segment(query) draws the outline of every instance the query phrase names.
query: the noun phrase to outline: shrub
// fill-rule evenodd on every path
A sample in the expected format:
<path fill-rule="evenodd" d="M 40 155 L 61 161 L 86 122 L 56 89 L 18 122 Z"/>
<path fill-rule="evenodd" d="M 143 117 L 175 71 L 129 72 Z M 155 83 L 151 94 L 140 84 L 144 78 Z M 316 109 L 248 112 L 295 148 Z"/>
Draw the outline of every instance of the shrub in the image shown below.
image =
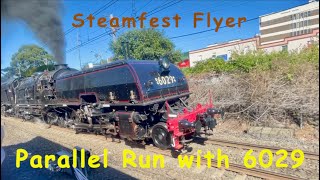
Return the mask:
<path fill-rule="evenodd" d="M 268 54 L 260 51 L 246 54 L 233 54 L 233 60 L 227 61 L 226 62 L 220 59 L 210 60 L 198 63 L 195 67 L 182 70 L 189 79 L 189 83 L 190 89 L 193 93 L 191 97 L 191 104 L 207 102 L 209 90 L 213 92 L 214 104 L 226 110 L 226 117 L 232 117 L 233 115 L 258 122 L 268 122 L 271 120 L 275 120 L 279 122 L 295 122 L 300 124 L 302 120 L 317 125 L 319 124 L 319 46 L 313 46 L 298 52 L 276 52 Z"/>

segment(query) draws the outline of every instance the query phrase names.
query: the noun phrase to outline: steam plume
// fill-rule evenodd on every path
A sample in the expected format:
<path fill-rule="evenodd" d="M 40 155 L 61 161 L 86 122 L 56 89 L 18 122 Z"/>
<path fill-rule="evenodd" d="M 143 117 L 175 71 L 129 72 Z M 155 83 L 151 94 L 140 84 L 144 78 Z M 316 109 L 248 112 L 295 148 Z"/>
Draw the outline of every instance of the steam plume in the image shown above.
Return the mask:
<path fill-rule="evenodd" d="M 65 62 L 65 44 L 63 32 L 62 24 L 59 11 L 61 7 L 60 1 L 56 0 L 1 0 L 1 17 L 12 19 L 18 19 L 22 20 L 27 24 L 40 40 L 48 46 L 52 52 L 55 58 L 59 64 Z"/>

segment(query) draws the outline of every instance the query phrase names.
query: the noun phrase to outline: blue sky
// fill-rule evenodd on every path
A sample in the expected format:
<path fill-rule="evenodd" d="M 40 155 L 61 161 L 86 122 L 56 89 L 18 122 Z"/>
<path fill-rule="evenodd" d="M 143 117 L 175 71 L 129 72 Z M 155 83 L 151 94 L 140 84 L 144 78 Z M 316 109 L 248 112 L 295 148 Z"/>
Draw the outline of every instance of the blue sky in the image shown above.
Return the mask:
<path fill-rule="evenodd" d="M 166 16 L 171 17 L 178 13 L 181 18 L 178 29 L 172 25 L 168 28 L 157 28 L 163 29 L 167 37 L 173 37 L 205 30 L 211 29 L 215 27 L 213 20 L 212 20 L 210 29 L 206 26 L 205 21 L 199 23 L 197 28 L 193 28 L 193 14 L 196 12 L 211 13 L 212 18 L 245 17 L 249 19 L 258 17 L 262 15 L 283 10 L 303 4 L 307 3 L 309 0 L 259 0 L 255 1 L 251 0 L 183 0 L 178 3 L 154 14 L 147 18 L 148 21 L 152 17 L 158 17 L 159 19 Z M 211 31 L 195 35 L 172 39 L 178 49 L 182 50 L 183 52 L 201 48 L 211 44 L 218 43 L 235 39 L 243 39 L 252 37 L 259 32 L 259 19 L 242 24 L 241 28 L 225 28 L 221 29 L 217 32 Z M 24 23 L 19 21 L 1 21 L 1 63 L 2 69 L 10 65 L 11 57 L 22 45 L 29 44 L 36 44 L 45 48 L 50 51 L 44 44 L 40 42 Z M 101 58 L 105 59 L 113 55 L 109 48 L 109 44 L 112 39 L 111 35 L 106 35 L 101 38 L 80 48 L 66 54 L 66 62 L 71 67 L 79 69 L 81 60 L 82 65 L 91 62 L 98 62 Z M 78 13 L 82 13 L 86 17 L 97 10 L 110 1 L 108 0 L 67 0 L 63 2 L 63 12 L 62 17 L 64 32 L 71 28 L 74 21 L 73 16 Z M 95 20 L 92 29 L 86 24 L 80 28 L 76 28 L 65 36 L 66 44 L 66 52 L 78 44 L 77 38 L 83 43 L 105 32 L 110 30 L 109 27 L 105 28 L 98 27 Z M 109 17 L 111 13 L 119 18 L 132 16 L 132 0 L 120 0 L 94 17 Z M 138 16 L 143 12 L 149 12 L 159 7 L 164 7 L 163 5 L 173 0 L 135 0 L 135 9 Z M 122 28 L 116 33 L 119 35 L 129 30 L 128 28 Z M 94 56 L 99 53 L 100 57 Z M 145 25 L 149 22 L 145 20 Z M 173 1 L 178 2 L 179 0 Z"/>

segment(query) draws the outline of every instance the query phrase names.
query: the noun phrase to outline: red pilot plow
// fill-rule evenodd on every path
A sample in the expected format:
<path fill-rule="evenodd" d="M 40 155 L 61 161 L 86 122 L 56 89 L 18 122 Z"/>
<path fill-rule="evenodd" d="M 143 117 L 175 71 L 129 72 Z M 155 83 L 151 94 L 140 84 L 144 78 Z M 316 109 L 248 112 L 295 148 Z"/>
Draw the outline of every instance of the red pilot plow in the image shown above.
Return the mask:
<path fill-rule="evenodd" d="M 212 130 L 216 125 L 216 119 L 214 118 L 216 114 L 224 115 L 223 111 L 219 109 L 215 109 L 210 98 L 210 102 L 204 105 L 198 104 L 193 108 L 186 106 L 179 110 L 174 110 L 166 101 L 167 121 L 159 123 L 154 126 L 152 133 L 153 140 L 156 146 L 162 149 L 172 148 L 172 150 L 180 152 L 184 151 L 188 151 L 187 143 L 193 141 L 194 136 L 199 136 L 202 131 L 206 134 L 207 130 Z"/>

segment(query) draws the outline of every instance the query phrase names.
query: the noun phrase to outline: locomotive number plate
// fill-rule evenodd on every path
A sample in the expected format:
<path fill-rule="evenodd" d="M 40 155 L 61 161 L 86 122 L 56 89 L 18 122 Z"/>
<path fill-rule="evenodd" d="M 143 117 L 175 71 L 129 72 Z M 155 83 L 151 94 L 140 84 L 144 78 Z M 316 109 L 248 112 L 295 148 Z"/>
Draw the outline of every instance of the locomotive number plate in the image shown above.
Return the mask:
<path fill-rule="evenodd" d="M 161 76 L 156 78 L 155 79 L 156 83 L 159 85 L 164 85 L 171 84 L 176 82 L 176 80 L 174 76 Z"/>

